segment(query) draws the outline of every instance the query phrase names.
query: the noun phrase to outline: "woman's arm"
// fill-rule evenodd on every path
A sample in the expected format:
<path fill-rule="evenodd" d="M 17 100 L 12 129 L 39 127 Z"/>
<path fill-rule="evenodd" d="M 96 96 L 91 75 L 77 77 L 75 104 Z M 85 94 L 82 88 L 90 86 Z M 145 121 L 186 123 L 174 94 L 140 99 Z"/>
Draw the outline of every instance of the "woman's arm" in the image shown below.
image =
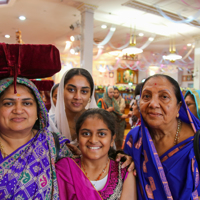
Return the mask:
<path fill-rule="evenodd" d="M 120 200 L 137 200 L 137 196 L 136 183 L 136 179 L 133 174 L 134 173 L 130 172 L 129 173 L 125 181 L 124 182 L 122 190 L 122 192 Z"/>

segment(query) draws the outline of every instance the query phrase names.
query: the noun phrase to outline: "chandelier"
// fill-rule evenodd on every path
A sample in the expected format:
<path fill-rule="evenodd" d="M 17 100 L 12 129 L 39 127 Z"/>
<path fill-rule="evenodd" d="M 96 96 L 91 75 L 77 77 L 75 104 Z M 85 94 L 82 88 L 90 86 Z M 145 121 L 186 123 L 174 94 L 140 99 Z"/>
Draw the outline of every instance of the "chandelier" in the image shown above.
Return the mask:
<path fill-rule="evenodd" d="M 166 55 L 167 56 L 163 55 L 163 59 L 165 60 L 169 60 L 172 64 L 173 63 L 177 60 L 181 59 L 183 57 L 180 55 L 176 54 L 176 50 L 174 41 L 174 37 L 171 41 L 170 39 L 170 45 L 169 50 L 170 54 Z"/>
<path fill-rule="evenodd" d="M 136 35 L 135 31 L 136 32 L 134 28 L 134 32 L 133 36 L 131 32 L 130 35 L 130 43 L 128 47 L 122 50 L 123 54 L 126 54 L 132 57 L 134 57 L 136 53 L 137 54 L 141 53 L 144 51 L 141 49 L 136 47 Z M 132 31 L 133 30 L 129 31 L 132 32 Z"/>

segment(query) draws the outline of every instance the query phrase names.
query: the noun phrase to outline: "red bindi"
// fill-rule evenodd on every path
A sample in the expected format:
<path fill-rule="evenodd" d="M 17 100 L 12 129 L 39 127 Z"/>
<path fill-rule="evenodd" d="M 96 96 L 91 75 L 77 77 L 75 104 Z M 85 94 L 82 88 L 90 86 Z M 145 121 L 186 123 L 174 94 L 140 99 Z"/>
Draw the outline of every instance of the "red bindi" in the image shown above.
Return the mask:
<path fill-rule="evenodd" d="M 157 85 L 157 83 L 154 84 Z"/>

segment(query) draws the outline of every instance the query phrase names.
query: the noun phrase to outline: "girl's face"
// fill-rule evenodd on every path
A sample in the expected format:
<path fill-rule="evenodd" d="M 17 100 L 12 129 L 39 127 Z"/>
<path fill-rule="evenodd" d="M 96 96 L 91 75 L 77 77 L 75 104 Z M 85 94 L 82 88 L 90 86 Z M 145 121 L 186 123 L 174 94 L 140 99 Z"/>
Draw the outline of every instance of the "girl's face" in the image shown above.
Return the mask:
<path fill-rule="evenodd" d="M 114 89 L 113 88 L 109 88 L 108 91 L 108 96 L 111 98 L 113 98 L 114 94 Z"/>
<path fill-rule="evenodd" d="M 56 106 L 57 98 L 58 86 L 54 91 L 52 95 L 52 99 L 55 106 Z"/>
<path fill-rule="evenodd" d="M 82 153 L 82 155 L 85 159 L 94 160 L 100 160 L 98 159 L 104 160 L 108 159 L 108 152 L 111 146 L 113 146 L 114 140 L 110 131 L 107 126 L 102 119 L 99 119 L 98 116 L 93 116 L 87 118 L 82 125 L 79 131 L 78 142 L 79 140 L 79 147 Z"/>
<path fill-rule="evenodd" d="M 66 112 L 71 112 L 78 113 L 84 111 L 87 104 L 89 100 L 91 93 L 91 89 L 90 85 L 88 81 L 84 76 L 80 75 L 76 75 L 69 79 L 68 82 L 65 84 L 64 89 L 64 99 Z"/>

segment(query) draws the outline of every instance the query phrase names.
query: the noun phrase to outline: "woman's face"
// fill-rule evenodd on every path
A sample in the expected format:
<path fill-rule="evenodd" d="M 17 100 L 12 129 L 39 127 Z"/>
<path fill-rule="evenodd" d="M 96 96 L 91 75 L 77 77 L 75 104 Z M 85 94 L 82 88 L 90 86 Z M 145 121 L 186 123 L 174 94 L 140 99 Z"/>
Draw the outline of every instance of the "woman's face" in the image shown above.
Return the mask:
<path fill-rule="evenodd" d="M 52 95 L 52 99 L 55 106 L 56 106 L 57 98 L 58 86 L 54 91 Z"/>
<path fill-rule="evenodd" d="M 185 101 L 187 105 L 190 110 L 195 116 L 197 118 L 198 118 L 196 106 L 194 99 L 192 98 L 190 94 L 186 96 Z"/>
<path fill-rule="evenodd" d="M 104 121 L 97 116 L 93 117 L 88 117 L 84 122 L 81 127 L 79 131 L 78 142 L 79 140 L 79 147 L 85 159 L 86 158 L 91 160 L 102 159 L 106 159 L 107 161 L 108 156 L 108 152 L 111 146 L 113 145 L 114 141 L 111 132 L 108 128 Z"/>
<path fill-rule="evenodd" d="M 114 94 L 114 89 L 113 88 L 109 88 L 108 91 L 108 96 L 111 98 L 113 98 Z"/>
<path fill-rule="evenodd" d="M 140 114 L 137 104 L 136 100 L 135 100 L 132 106 L 132 115 L 137 116 L 135 117 L 140 118 Z"/>
<path fill-rule="evenodd" d="M 144 119 L 151 128 L 159 129 L 166 128 L 166 125 L 169 126 L 173 124 L 176 120 L 176 117 L 179 111 L 181 104 L 177 104 L 177 99 L 175 95 L 173 86 L 166 78 L 162 77 L 155 77 L 150 79 L 145 83 L 145 84 L 142 90 L 142 93 L 140 103 L 140 110 L 142 115 Z"/>
<path fill-rule="evenodd" d="M 73 112 L 78 113 L 84 111 L 86 106 L 89 101 L 89 100 L 91 93 L 91 89 L 90 85 L 88 81 L 84 76 L 80 75 L 76 75 L 69 79 L 68 82 L 65 84 L 64 89 L 64 99 L 66 112 Z"/>
<path fill-rule="evenodd" d="M 34 125 L 37 119 L 37 104 L 35 99 L 29 88 L 25 87 L 27 86 L 17 84 L 17 94 L 14 94 L 14 86 L 12 85 L 6 89 L 2 96 L 0 98 L 0 132 L 5 133 L 19 132 L 22 133 L 28 131 L 30 131 Z"/>

